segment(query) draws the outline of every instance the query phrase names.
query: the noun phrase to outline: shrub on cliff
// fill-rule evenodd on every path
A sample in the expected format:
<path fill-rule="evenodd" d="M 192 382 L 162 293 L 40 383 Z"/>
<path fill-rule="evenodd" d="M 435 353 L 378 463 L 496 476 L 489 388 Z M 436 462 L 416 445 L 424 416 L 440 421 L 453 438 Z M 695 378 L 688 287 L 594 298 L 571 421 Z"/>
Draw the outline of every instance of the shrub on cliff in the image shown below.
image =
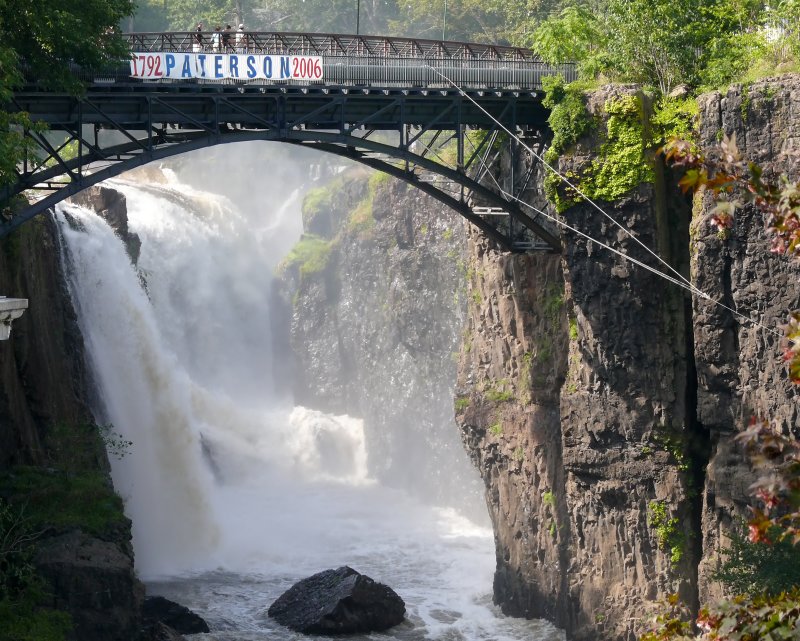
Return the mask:
<path fill-rule="evenodd" d="M 67 613 L 56 611 L 40 605 L 46 601 L 42 581 L 36 574 L 32 560 L 35 549 L 34 544 L 39 535 L 33 528 L 23 509 L 11 505 L 0 497 L 0 641 L 63 641 L 72 627 L 71 618 Z"/>

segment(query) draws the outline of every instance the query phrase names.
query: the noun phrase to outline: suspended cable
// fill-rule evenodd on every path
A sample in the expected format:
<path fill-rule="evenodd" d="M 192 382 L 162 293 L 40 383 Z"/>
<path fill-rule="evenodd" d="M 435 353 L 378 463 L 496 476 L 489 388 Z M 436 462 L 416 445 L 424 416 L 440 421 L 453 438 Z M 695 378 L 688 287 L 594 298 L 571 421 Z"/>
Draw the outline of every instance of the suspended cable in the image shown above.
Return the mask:
<path fill-rule="evenodd" d="M 548 169 L 575 191 L 616 226 L 676 275 L 677 279 L 608 245 L 569 225 L 563 220 L 539 209 L 508 192 L 501 187 L 490 171 L 487 172 L 502 195 L 539 214 L 559 225 L 636 265 L 678 286 L 694 295 L 730 312 L 735 316 L 765 331 L 781 338 L 786 338 L 783 334 L 746 315 L 716 299 L 697 287 L 642 242 L 629 230 L 621 224 L 547 162 L 518 136 L 512 132 L 454 82 L 439 70 L 429 65 L 430 69 L 440 76 L 471 102 Z M 787 339 L 790 344 L 797 345 L 800 341 Z M 751 311 L 759 312 L 751 307 Z"/>

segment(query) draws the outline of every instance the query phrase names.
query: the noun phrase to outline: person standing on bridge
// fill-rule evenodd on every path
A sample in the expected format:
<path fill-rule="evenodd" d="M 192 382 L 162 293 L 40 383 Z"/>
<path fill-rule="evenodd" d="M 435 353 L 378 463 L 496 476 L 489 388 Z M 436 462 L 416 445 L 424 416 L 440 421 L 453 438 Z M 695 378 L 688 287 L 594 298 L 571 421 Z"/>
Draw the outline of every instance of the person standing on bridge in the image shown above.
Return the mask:
<path fill-rule="evenodd" d="M 202 31 L 203 27 L 202 23 L 198 23 L 194 36 L 193 41 L 193 52 L 197 53 L 202 51 L 203 47 L 203 38 Z"/>
<path fill-rule="evenodd" d="M 235 38 L 236 51 L 239 53 L 244 53 L 247 49 L 247 37 L 244 31 L 244 24 L 240 24 L 236 33 Z"/>
<path fill-rule="evenodd" d="M 222 40 L 223 38 L 223 47 L 225 52 L 228 53 L 232 51 L 231 43 L 232 27 L 228 23 L 223 31 Z"/>
<path fill-rule="evenodd" d="M 217 26 L 214 31 L 212 35 L 212 47 L 214 52 L 219 52 L 221 49 L 221 40 L 222 36 L 221 31 L 221 27 Z"/>

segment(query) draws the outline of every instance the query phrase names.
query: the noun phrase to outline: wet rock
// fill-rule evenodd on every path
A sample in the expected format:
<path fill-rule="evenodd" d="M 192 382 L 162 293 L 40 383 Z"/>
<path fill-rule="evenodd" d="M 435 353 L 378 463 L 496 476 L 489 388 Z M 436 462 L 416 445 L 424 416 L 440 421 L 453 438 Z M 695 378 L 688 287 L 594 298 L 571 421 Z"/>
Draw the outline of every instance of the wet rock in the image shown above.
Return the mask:
<path fill-rule="evenodd" d="M 105 219 L 125 244 L 127 252 L 134 264 L 138 261 L 141 248 L 141 241 L 138 235 L 130 232 L 128 226 L 128 215 L 125 195 L 121 191 L 97 185 L 89 188 L 71 197 L 70 200 L 76 204 L 92 209 Z"/>
<path fill-rule="evenodd" d="M 162 622 L 157 622 L 144 630 L 139 641 L 186 641 L 184 636 L 183 636 Z"/>
<path fill-rule="evenodd" d="M 187 608 L 179 604 L 160 596 L 146 597 L 142 610 L 143 620 L 146 626 L 154 626 L 158 623 L 163 623 L 181 634 L 187 634 L 206 633 L 210 631 L 208 626 L 204 619 Z"/>
<path fill-rule="evenodd" d="M 54 597 L 54 606 L 70 613 L 74 622 L 76 634 L 81 641 L 125 641 L 132 638 L 137 628 L 137 616 L 143 591 L 132 570 L 132 558 L 127 541 L 103 541 L 75 529 L 60 535 L 46 538 L 40 541 L 34 562 L 39 573 L 47 580 Z"/>
<path fill-rule="evenodd" d="M 361 574 L 349 567 L 344 566 L 337 569 L 323 571 L 298 582 L 277 599 L 269 608 L 268 614 L 278 622 L 294 630 L 307 634 L 344 634 L 385 630 L 404 621 L 405 602 L 389 587 Z"/>

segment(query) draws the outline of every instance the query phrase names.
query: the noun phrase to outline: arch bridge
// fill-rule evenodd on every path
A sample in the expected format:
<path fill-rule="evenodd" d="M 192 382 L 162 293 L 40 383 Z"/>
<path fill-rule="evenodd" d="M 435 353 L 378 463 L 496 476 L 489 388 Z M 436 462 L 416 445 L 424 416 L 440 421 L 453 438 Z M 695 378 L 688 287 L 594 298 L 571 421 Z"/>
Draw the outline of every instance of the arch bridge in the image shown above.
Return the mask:
<path fill-rule="evenodd" d="M 517 133 L 541 149 L 547 138 L 547 112 L 541 104 L 541 77 L 560 73 L 570 80 L 575 73 L 572 65 L 546 66 L 528 50 L 510 47 L 401 38 L 328 34 L 248 33 L 224 43 L 205 32 L 125 34 L 135 60 L 132 64 L 99 72 L 73 70 L 87 85 L 81 97 L 45 91 L 32 79 L 14 95 L 9 111 L 27 111 L 33 120 L 47 124 L 47 132 L 24 131 L 35 149 L 19 167 L 15 183 L 0 190 L 2 202 L 30 189 L 36 198 L 27 208 L 0 223 L 0 238 L 44 210 L 89 186 L 155 160 L 214 145 L 249 140 L 278 141 L 340 155 L 402 179 L 457 211 L 505 249 L 513 251 L 559 250 L 558 234 L 546 221 L 523 211 L 515 201 L 529 185 L 535 164 L 514 175 L 517 143 L 505 130 Z M 230 59 L 237 58 L 243 71 L 272 56 L 277 63 L 295 56 L 313 60 L 321 72 L 319 78 L 241 77 L 228 73 L 211 79 L 205 70 L 233 69 Z M 197 61 L 202 58 L 202 76 L 187 78 L 132 77 L 149 62 L 151 72 L 167 58 Z M 495 176 L 503 150 L 511 152 L 511 172 L 500 185 Z"/>

